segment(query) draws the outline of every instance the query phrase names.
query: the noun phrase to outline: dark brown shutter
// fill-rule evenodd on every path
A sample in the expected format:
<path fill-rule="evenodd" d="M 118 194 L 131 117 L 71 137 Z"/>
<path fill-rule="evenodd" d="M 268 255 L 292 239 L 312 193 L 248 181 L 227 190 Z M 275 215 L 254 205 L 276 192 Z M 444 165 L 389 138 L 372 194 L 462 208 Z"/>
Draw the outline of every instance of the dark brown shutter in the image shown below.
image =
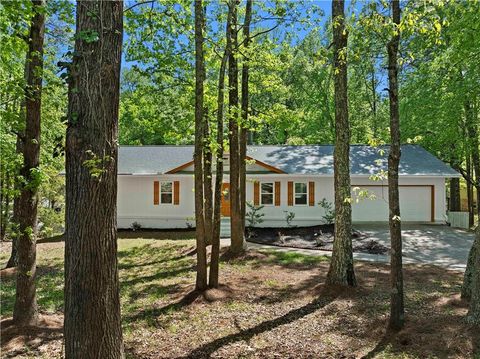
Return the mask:
<path fill-rule="evenodd" d="M 309 206 L 314 206 L 315 204 L 315 182 L 309 182 Z"/>
<path fill-rule="evenodd" d="M 275 182 L 275 206 L 280 206 L 281 190 L 281 182 Z"/>
<path fill-rule="evenodd" d="M 288 184 L 288 206 L 293 206 L 293 201 L 294 197 L 293 190 L 293 182 L 289 181 Z"/>
<path fill-rule="evenodd" d="M 154 205 L 159 205 L 159 181 L 154 181 L 154 200 L 153 198 Z"/>
<path fill-rule="evenodd" d="M 260 183 L 257 181 L 255 181 L 254 184 L 254 205 L 258 206 L 260 203 Z"/>
<path fill-rule="evenodd" d="M 175 205 L 179 205 L 179 203 L 180 197 L 179 199 L 180 193 L 180 182 L 178 181 L 174 181 L 174 191 L 173 196 L 174 194 L 173 203 Z"/>

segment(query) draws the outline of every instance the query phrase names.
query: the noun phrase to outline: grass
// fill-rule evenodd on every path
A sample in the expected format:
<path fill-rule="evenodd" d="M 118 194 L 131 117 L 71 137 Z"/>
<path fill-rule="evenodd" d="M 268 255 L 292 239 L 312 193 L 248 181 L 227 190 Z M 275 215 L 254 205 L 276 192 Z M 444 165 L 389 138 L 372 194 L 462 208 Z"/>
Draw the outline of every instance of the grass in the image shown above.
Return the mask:
<path fill-rule="evenodd" d="M 356 273 L 360 287 L 347 290 L 334 290 L 323 286 L 329 263 L 328 257 L 304 255 L 285 251 L 250 251 L 241 258 L 221 262 L 221 287 L 199 296 L 192 292 L 195 275 L 194 242 L 186 233 L 176 240 L 163 239 L 133 238 L 129 233 L 119 240 L 119 270 L 124 338 L 127 358 L 164 358 L 187 357 L 195 358 L 334 357 L 420 358 L 427 357 L 476 357 L 480 343 L 479 333 L 462 322 L 468 306 L 458 298 L 462 278 L 461 274 L 432 267 L 407 266 L 405 272 L 407 323 L 406 328 L 395 336 L 384 332 L 389 309 L 388 269 L 385 265 L 356 262 Z M 51 242 L 38 244 L 38 269 L 37 296 L 40 310 L 45 315 L 61 316 L 63 305 L 63 242 Z M 23 357 L 61 357 L 61 333 L 43 345 L 25 339 Z M 15 291 L 14 278 L 6 278 L 1 285 L 1 319 L 12 316 Z M 8 249 L 3 248 L 0 255 L 2 265 L 8 258 Z M 9 350 L 8 345 L 2 342 L 2 351 Z M 168 238 L 170 234 L 161 234 Z"/>

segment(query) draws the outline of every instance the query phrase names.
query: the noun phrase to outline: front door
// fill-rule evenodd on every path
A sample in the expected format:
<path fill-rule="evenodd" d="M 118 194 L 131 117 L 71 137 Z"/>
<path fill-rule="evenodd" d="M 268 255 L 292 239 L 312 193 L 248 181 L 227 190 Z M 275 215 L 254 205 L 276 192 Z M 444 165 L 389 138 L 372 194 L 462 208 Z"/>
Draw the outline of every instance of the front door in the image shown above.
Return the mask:
<path fill-rule="evenodd" d="M 222 187 L 221 206 L 221 215 L 225 217 L 230 217 L 230 184 L 228 183 L 222 183 Z"/>

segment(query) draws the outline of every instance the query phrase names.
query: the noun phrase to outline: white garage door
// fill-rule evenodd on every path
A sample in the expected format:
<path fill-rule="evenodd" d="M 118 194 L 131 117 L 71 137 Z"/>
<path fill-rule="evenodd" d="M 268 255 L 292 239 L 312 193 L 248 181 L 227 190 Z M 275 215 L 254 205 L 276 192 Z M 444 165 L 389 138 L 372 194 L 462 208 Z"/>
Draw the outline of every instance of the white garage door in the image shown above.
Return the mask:
<path fill-rule="evenodd" d="M 402 221 L 419 222 L 430 222 L 432 209 L 431 186 L 399 186 L 400 202 L 400 208 Z M 358 203 L 354 202 L 352 205 L 352 219 L 357 222 L 376 221 L 388 221 L 388 216 L 389 212 L 388 205 L 388 186 L 363 187 L 358 185 L 362 190 L 367 190 L 369 195 L 374 195 L 376 199 L 359 199 Z"/>

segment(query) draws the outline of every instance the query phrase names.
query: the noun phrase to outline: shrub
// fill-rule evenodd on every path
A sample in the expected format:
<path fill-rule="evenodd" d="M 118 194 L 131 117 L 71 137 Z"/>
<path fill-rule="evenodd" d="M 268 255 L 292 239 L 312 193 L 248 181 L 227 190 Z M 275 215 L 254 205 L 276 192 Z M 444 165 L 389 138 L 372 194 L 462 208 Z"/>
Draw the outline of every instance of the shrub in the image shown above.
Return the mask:
<path fill-rule="evenodd" d="M 133 231 L 140 230 L 142 228 L 141 224 L 135 221 L 135 222 L 132 223 L 131 227 Z"/>
<path fill-rule="evenodd" d="M 332 203 L 326 200 L 326 198 L 324 198 L 317 204 L 320 205 L 324 210 L 324 214 L 322 217 L 323 221 L 324 219 L 325 224 L 333 224 L 335 219 L 335 211 L 334 207 Z"/>

